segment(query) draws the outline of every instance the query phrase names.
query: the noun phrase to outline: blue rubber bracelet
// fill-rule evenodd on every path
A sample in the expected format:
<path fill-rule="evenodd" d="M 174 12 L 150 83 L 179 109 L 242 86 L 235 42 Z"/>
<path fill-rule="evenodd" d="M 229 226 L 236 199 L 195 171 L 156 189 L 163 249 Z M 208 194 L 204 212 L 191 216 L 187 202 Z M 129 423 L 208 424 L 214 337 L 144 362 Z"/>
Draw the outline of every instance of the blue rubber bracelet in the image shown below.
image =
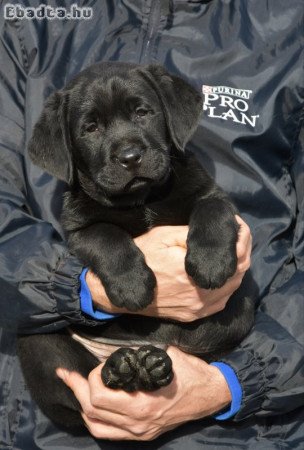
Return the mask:
<path fill-rule="evenodd" d="M 113 314 L 107 313 L 101 310 L 94 310 L 93 304 L 92 297 L 85 278 L 87 273 L 89 269 L 88 268 L 84 268 L 81 273 L 79 278 L 80 280 L 80 305 L 82 312 L 98 320 L 108 320 L 113 319 L 120 316 L 120 314 Z"/>
<path fill-rule="evenodd" d="M 221 412 L 213 416 L 217 420 L 226 420 L 234 416 L 240 409 L 242 401 L 242 389 L 239 381 L 233 369 L 228 365 L 224 363 L 220 362 L 214 362 L 210 364 L 219 369 L 224 376 L 230 390 L 232 399 L 229 409 Z"/>

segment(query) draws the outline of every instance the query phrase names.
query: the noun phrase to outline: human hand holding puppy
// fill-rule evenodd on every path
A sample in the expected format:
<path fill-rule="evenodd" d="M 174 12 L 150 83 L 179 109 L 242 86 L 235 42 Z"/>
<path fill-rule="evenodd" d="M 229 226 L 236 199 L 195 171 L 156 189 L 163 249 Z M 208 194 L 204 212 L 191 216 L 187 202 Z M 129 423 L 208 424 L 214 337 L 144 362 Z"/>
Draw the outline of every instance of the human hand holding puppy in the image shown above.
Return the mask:
<path fill-rule="evenodd" d="M 231 401 L 231 395 L 224 377 L 218 368 L 210 365 L 198 358 L 184 353 L 175 347 L 169 347 L 167 351 L 173 363 L 175 376 L 172 382 L 167 386 L 152 392 L 137 391 L 132 393 L 128 393 L 122 390 L 112 390 L 103 385 L 100 375 L 102 365 L 97 366 L 90 374 L 87 380 L 78 373 L 60 369 L 56 371 L 58 376 L 72 389 L 82 408 L 81 414 L 85 424 L 91 434 L 98 439 L 125 440 L 137 440 L 141 441 L 152 440 L 161 434 L 189 421 L 207 417 L 226 407 Z"/>
<path fill-rule="evenodd" d="M 237 248 L 238 263 L 236 272 L 221 288 L 212 290 L 199 289 L 185 271 L 186 242 L 188 230 L 188 226 L 170 226 L 156 227 L 134 240 L 136 244 L 144 254 L 148 265 L 153 271 L 157 280 L 157 286 L 153 303 L 139 313 L 143 315 L 171 319 L 183 322 L 190 322 L 216 313 L 224 309 L 229 298 L 240 285 L 245 273 L 249 268 L 250 264 L 251 245 L 252 241 L 249 227 L 240 217 L 235 216 L 240 227 Z M 99 279 L 90 270 L 85 278 L 91 292 L 95 307 L 110 313 L 132 313 L 128 310 L 114 306 L 109 300 Z"/>
<path fill-rule="evenodd" d="M 209 416 L 228 406 L 231 401 L 231 396 L 226 380 L 218 368 L 210 365 L 198 358 L 185 353 L 174 347 L 169 347 L 167 351 L 172 360 L 174 371 L 174 379 L 168 386 L 152 392 L 139 391 L 131 393 L 120 390 L 115 391 L 104 386 L 100 376 L 102 365 L 97 366 L 90 374 L 87 380 L 78 373 L 61 369 L 57 369 L 57 375 L 72 389 L 82 408 L 82 417 L 88 429 L 93 436 L 100 439 L 129 440 L 152 440 L 161 434 L 189 421 Z M 240 217 L 236 216 L 237 221 L 240 226 L 237 247 L 237 271 L 221 288 L 209 291 L 197 289 L 185 272 L 184 265 L 188 227 L 184 226 L 172 227 L 168 226 L 156 228 L 135 240 L 137 244 L 145 254 L 147 262 L 156 275 L 158 286 L 154 302 L 141 312 L 141 314 L 169 318 L 182 321 L 190 321 L 213 314 L 222 310 L 233 293 L 239 286 L 246 271 L 250 265 L 250 259 L 252 239 L 249 227 Z M 87 279 L 96 306 L 111 312 L 131 312 L 113 306 L 109 301 L 98 278 L 89 272 Z"/>
<path fill-rule="evenodd" d="M 196 357 L 186 354 L 174 347 L 169 347 L 167 352 L 172 360 L 175 378 L 168 386 L 153 392 L 140 392 L 128 393 L 122 390 L 115 391 L 104 386 L 100 376 L 102 365 L 97 366 L 90 374 L 87 380 L 77 373 L 59 369 L 56 374 L 72 389 L 82 408 L 82 417 L 87 428 L 95 438 L 117 440 L 151 440 L 168 431 L 186 422 L 209 416 L 228 406 L 231 400 L 231 395 L 226 381 L 219 369 Z M 184 270 L 184 260 L 186 252 L 186 239 L 188 230 L 186 226 L 156 228 L 134 240 L 145 254 L 147 263 L 155 273 L 158 285 L 155 301 L 140 313 L 147 315 L 170 318 L 183 321 L 189 321 L 213 314 L 223 309 L 232 293 L 238 288 L 246 271 L 249 267 L 252 241 L 250 230 L 246 223 L 237 215 L 237 220 L 240 226 L 237 248 L 238 265 L 236 273 L 225 284 L 222 288 L 210 291 L 199 289 L 192 283 Z M 130 312 L 115 307 L 108 301 L 99 279 L 89 272 L 87 281 L 92 290 L 95 305 L 112 312 Z"/>

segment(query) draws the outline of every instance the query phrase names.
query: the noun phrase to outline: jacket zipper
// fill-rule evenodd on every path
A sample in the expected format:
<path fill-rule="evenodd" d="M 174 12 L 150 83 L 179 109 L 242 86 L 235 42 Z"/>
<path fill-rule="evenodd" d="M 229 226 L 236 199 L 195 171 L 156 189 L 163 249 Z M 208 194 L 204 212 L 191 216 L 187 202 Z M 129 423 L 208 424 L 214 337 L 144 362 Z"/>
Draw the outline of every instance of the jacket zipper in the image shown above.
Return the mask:
<path fill-rule="evenodd" d="M 149 63 L 154 58 L 152 54 L 155 46 L 155 41 L 158 33 L 159 27 L 160 22 L 162 14 L 167 15 L 169 11 L 169 6 L 170 0 L 151 0 L 151 4 L 149 14 L 147 30 L 145 37 L 143 41 L 142 49 L 141 53 L 140 62 L 145 63 Z"/>

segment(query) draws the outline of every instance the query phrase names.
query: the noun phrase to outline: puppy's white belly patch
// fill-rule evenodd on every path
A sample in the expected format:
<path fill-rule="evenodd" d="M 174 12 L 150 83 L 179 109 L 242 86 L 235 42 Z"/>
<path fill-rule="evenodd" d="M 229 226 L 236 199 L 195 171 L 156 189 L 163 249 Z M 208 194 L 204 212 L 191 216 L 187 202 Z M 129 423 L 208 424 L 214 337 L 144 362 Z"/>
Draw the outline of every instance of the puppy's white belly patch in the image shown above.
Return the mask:
<path fill-rule="evenodd" d="M 125 347 L 131 348 L 137 350 L 140 346 L 145 345 L 151 345 L 151 342 L 143 341 L 127 341 L 103 338 L 103 337 L 90 336 L 90 335 L 82 333 L 77 333 L 73 330 L 68 328 L 68 332 L 70 333 L 71 337 L 82 345 L 91 353 L 101 362 L 105 362 L 108 357 L 115 351 L 120 348 Z M 156 347 L 166 350 L 168 346 L 166 345 L 157 344 Z"/>

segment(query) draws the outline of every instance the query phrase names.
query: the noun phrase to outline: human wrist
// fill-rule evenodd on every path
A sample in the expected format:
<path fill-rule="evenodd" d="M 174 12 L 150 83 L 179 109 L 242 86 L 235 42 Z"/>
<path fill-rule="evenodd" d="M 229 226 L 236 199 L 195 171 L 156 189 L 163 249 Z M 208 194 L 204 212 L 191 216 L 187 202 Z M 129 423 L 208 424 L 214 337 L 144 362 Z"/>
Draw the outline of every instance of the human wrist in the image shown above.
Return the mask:
<path fill-rule="evenodd" d="M 109 300 L 102 284 L 97 276 L 93 274 L 90 270 L 84 270 L 81 276 L 82 280 L 82 288 L 85 286 L 88 291 L 91 298 L 92 308 L 102 311 L 111 315 L 119 314 L 122 312 L 121 309 L 115 307 Z"/>
<path fill-rule="evenodd" d="M 225 408 L 213 416 L 217 420 L 226 420 L 232 418 L 240 410 L 242 402 L 242 388 L 237 376 L 235 372 L 228 364 L 221 362 L 212 362 L 211 365 L 218 368 L 224 377 L 226 381 L 231 394 L 231 403 Z"/>
<path fill-rule="evenodd" d="M 187 410 L 187 414 L 190 419 L 188 420 L 194 420 L 214 415 L 228 407 L 231 402 L 231 393 L 224 377 L 218 368 L 203 362 L 201 367 L 202 371 L 198 371 L 189 383 L 188 390 L 186 390 L 188 396 L 194 399 L 189 403 L 189 410 Z"/>
<path fill-rule="evenodd" d="M 218 367 L 209 364 L 210 377 L 211 381 L 210 388 L 211 389 L 210 393 L 211 397 L 210 406 L 211 408 L 210 415 L 216 415 L 220 411 L 225 410 L 231 403 L 232 398 L 230 389 L 225 377 Z"/>

